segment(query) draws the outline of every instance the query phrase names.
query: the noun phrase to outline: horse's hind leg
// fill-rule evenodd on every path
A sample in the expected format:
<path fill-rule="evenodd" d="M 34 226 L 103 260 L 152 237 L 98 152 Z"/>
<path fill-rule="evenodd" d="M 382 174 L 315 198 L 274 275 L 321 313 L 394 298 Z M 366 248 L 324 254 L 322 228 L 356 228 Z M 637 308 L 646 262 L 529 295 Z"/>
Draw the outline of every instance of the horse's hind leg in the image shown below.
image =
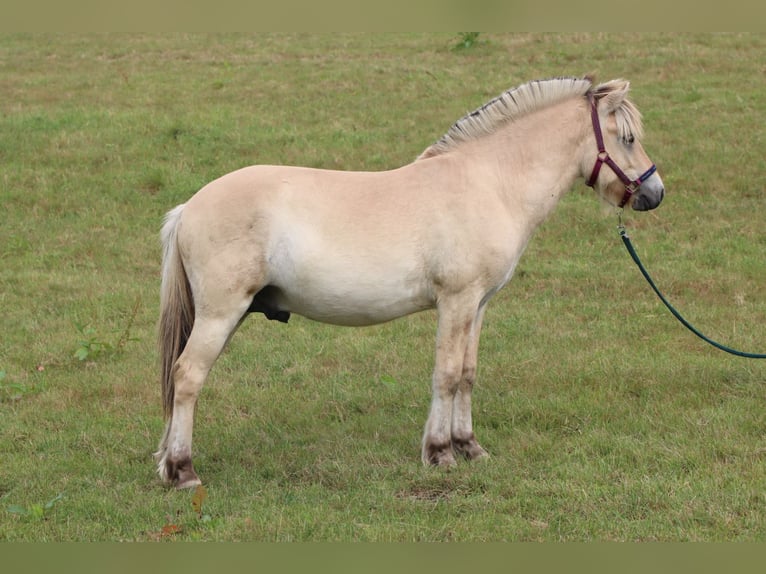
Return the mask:
<path fill-rule="evenodd" d="M 481 306 L 471 327 L 463 363 L 462 374 L 453 403 L 451 435 L 452 446 L 456 452 L 471 460 L 487 457 L 488 453 L 479 445 L 474 434 L 472 424 L 471 395 L 476 378 L 478 358 L 478 349 L 485 306 Z"/>
<path fill-rule="evenodd" d="M 158 454 L 160 474 L 165 481 L 175 485 L 178 489 L 193 487 L 201 483 L 192 465 L 192 437 L 195 407 L 199 393 L 211 368 L 239 324 L 247 307 L 246 303 L 236 309 L 232 309 L 227 313 L 212 317 L 200 314 L 196 317 L 193 328 L 185 348 L 175 365 L 173 378 L 174 390 L 173 410 Z"/>

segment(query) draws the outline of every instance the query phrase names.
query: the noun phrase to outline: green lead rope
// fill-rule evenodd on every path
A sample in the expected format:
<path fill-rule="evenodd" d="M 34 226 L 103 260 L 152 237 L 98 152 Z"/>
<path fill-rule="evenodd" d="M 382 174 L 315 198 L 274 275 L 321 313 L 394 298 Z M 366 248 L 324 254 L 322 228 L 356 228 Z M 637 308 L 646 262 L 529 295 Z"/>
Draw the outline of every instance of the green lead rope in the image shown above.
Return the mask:
<path fill-rule="evenodd" d="M 630 240 L 624 227 L 620 224 L 618 227 L 620 235 L 631 257 L 638 267 L 642 274 L 656 294 L 673 315 L 688 329 L 702 340 L 723 351 L 741 357 L 755 359 L 766 359 L 766 354 L 744 352 L 728 347 L 713 340 L 703 334 L 688 322 L 667 300 L 659 290 L 643 265 L 634 248 Z"/>

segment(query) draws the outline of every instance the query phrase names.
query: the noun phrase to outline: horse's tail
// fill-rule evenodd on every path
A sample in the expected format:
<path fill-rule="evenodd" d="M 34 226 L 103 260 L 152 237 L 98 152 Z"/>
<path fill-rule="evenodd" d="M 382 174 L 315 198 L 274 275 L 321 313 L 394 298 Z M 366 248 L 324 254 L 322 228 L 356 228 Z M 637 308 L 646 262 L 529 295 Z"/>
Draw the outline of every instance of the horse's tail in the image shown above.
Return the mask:
<path fill-rule="evenodd" d="M 195 314 L 194 303 L 190 286 L 177 245 L 177 232 L 184 205 L 183 203 L 167 213 L 162 229 L 161 236 L 163 251 L 160 301 L 159 348 L 163 410 L 166 420 L 172 416 L 174 397 L 173 371 L 176 361 L 186 346 L 194 321 Z"/>

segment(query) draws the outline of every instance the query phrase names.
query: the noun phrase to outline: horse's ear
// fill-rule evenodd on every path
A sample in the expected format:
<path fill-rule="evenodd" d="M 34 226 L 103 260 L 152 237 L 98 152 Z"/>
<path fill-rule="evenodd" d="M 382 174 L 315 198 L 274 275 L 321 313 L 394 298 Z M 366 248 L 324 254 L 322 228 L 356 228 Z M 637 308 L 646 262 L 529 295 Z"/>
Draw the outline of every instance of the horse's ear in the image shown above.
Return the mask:
<path fill-rule="evenodd" d="M 630 82 L 626 80 L 613 80 L 598 87 L 595 91 L 594 95 L 597 100 L 602 102 L 603 109 L 608 113 L 615 111 L 620 107 L 627 95 L 630 86 Z"/>

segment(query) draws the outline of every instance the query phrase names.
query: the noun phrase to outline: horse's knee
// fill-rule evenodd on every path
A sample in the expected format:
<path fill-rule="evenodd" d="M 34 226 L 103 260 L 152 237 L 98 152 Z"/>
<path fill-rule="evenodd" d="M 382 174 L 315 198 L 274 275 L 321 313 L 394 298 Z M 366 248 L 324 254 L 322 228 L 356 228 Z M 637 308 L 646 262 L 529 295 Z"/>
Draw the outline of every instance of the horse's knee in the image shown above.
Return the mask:
<path fill-rule="evenodd" d="M 477 371 L 476 366 L 471 366 L 469 367 L 464 367 L 461 377 L 460 384 L 460 389 L 463 390 L 471 391 L 475 384 L 477 376 Z"/>
<path fill-rule="evenodd" d="M 434 371 L 434 378 L 433 383 L 434 389 L 438 394 L 444 398 L 450 398 L 454 397 L 461 385 L 462 377 L 462 370 L 451 368 L 453 369 L 439 369 Z"/>

